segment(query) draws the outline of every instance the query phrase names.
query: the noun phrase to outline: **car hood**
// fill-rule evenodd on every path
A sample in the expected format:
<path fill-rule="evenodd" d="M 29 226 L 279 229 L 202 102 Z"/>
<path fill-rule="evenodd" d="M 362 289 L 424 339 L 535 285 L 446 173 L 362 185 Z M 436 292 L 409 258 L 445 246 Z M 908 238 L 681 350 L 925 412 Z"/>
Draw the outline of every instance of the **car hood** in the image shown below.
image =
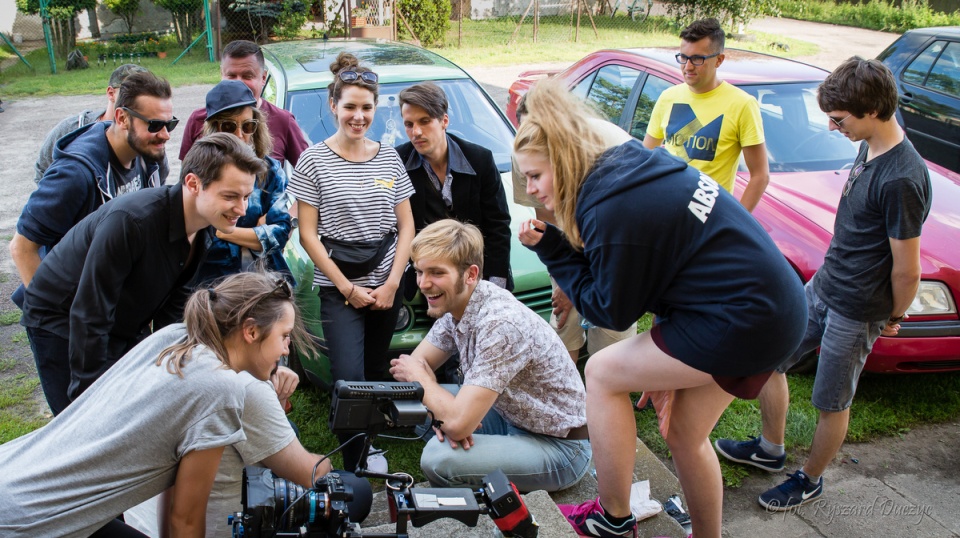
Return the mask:
<path fill-rule="evenodd" d="M 771 179 L 765 193 L 772 203 L 784 206 L 832 236 L 836 210 L 848 172 L 844 170 L 838 173 L 834 171 L 771 174 Z M 931 211 L 923 227 L 921 246 L 922 269 L 925 275 L 939 272 L 943 268 L 960 268 L 960 250 L 954 246 L 960 234 L 960 177 L 940 173 L 931 166 L 930 173 L 933 196 Z"/>

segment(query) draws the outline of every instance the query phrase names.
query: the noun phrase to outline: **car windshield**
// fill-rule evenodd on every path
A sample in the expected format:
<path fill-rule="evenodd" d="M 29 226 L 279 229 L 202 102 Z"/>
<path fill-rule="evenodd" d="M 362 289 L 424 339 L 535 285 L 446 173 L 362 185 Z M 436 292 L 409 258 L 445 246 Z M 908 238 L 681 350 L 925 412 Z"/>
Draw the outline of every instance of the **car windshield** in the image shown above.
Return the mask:
<path fill-rule="evenodd" d="M 514 133 L 512 128 L 475 83 L 470 79 L 435 81 L 444 90 L 449 102 L 449 122 L 448 132 L 468 141 L 490 149 L 501 173 L 510 171 L 512 144 Z M 326 88 L 294 92 L 290 96 L 289 110 L 296 116 L 298 122 L 313 144 L 328 138 L 337 130 L 337 124 L 328 105 L 328 92 Z M 403 124 L 398 99 L 399 92 L 415 82 L 381 84 L 378 104 L 374 120 L 366 137 L 392 146 L 396 146 L 408 141 Z"/>
<path fill-rule="evenodd" d="M 761 85 L 744 85 L 738 86 L 756 98 L 759 103 L 771 172 L 801 172 L 835 170 L 851 166 L 857 154 L 857 146 L 837 131 L 829 131 L 827 115 L 819 109 L 816 97 L 817 82 Z"/>

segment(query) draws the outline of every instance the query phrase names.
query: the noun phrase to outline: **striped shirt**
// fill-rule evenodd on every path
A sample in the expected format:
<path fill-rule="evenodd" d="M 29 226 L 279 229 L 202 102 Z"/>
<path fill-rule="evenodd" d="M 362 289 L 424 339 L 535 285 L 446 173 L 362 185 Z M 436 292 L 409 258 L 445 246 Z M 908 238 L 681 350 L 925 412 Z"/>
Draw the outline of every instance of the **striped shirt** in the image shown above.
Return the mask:
<path fill-rule="evenodd" d="M 384 235 L 397 230 L 396 207 L 414 193 L 411 182 L 397 153 L 392 147 L 382 144 L 376 156 L 367 162 L 353 162 L 342 158 L 322 142 L 304 151 L 293 173 L 288 190 L 300 200 L 318 209 L 318 233 L 321 238 L 326 237 L 347 241 L 379 241 Z M 383 284 L 388 278 L 396 252 L 396 239 L 386 257 L 372 273 L 350 281 L 359 286 L 377 287 Z M 316 267 L 313 285 L 332 288 L 334 283 Z"/>

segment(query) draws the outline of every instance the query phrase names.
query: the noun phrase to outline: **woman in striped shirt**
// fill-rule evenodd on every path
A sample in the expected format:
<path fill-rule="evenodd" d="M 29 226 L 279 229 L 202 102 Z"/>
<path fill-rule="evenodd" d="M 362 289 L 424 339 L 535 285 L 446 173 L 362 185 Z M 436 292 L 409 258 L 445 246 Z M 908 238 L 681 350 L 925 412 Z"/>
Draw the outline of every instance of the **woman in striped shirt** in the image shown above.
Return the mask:
<path fill-rule="evenodd" d="M 349 53 L 341 53 L 330 66 L 335 78 L 329 88 L 331 110 L 338 123 L 338 130 L 327 139 L 309 148 L 301 155 L 288 189 L 297 197 L 301 244 L 315 265 L 314 284 L 319 287 L 320 309 L 333 380 L 378 380 L 388 378 L 389 362 L 387 352 L 397 319 L 402 298 L 401 279 L 410 256 L 410 247 L 415 231 L 409 199 L 414 191 L 400 159 L 393 148 L 368 139 L 365 135 L 373 120 L 378 96 L 378 76 Z M 322 238 L 354 243 L 380 242 L 391 234 L 395 236 L 384 259 L 369 273 L 349 279 L 331 256 L 331 251 L 320 242 Z M 353 471 L 359 458 L 359 446 L 344 449 L 344 468 Z"/>

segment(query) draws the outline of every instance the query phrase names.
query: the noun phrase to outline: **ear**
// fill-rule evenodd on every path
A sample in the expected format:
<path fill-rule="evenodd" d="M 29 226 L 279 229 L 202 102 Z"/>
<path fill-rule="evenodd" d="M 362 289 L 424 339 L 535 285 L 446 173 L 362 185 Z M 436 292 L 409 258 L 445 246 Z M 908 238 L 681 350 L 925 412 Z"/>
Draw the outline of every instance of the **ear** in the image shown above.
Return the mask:
<path fill-rule="evenodd" d="M 115 103 L 116 97 L 116 96 L 118 89 L 108 86 L 106 89 L 106 94 L 109 102 L 114 103 Z"/>
<path fill-rule="evenodd" d="M 465 283 L 469 285 L 475 285 L 479 280 L 480 271 L 478 265 L 472 265 L 465 271 Z"/>
<path fill-rule="evenodd" d="M 442 119 L 441 121 L 441 125 L 444 130 L 446 130 L 449 124 L 449 118 L 447 114 L 444 114 Z"/>
<path fill-rule="evenodd" d="M 197 174 L 191 172 L 186 175 L 183 181 L 184 188 L 196 197 L 202 189 L 202 184 L 201 180 Z"/>
<path fill-rule="evenodd" d="M 718 69 L 723 62 L 724 62 L 725 58 L 725 53 L 721 53 L 716 57 L 717 61 L 716 66 Z"/>
<path fill-rule="evenodd" d="M 259 341 L 260 337 L 260 331 L 252 317 L 244 320 L 242 328 L 242 336 L 245 343 L 249 344 L 253 344 Z"/>
<path fill-rule="evenodd" d="M 129 116 L 126 111 L 120 108 L 115 108 L 114 113 L 114 123 L 118 126 L 127 129 L 127 120 Z"/>
<path fill-rule="evenodd" d="M 329 105 L 332 113 L 335 119 L 337 117 L 336 110 L 336 105 L 331 97 L 329 100 Z"/>

